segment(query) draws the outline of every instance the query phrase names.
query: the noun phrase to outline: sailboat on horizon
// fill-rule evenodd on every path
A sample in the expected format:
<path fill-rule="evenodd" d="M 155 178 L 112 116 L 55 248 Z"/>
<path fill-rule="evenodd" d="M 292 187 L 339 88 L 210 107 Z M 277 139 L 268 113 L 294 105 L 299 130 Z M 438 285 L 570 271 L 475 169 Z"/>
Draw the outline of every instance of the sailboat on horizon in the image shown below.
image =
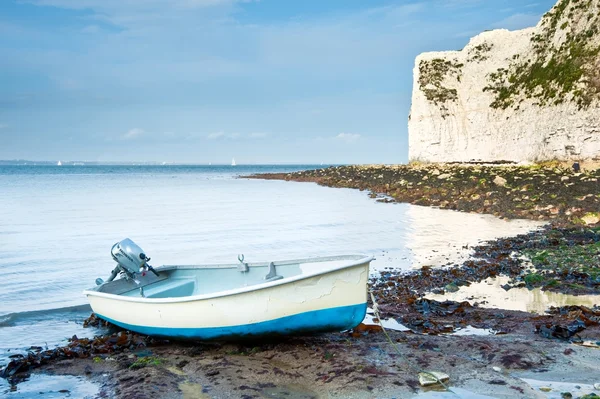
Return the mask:
<path fill-rule="evenodd" d="M 57 162 L 57 166 L 62 166 L 62 162 L 60 160 Z"/>
<path fill-rule="evenodd" d="M 235 158 L 232 158 L 231 166 L 236 166 Z"/>

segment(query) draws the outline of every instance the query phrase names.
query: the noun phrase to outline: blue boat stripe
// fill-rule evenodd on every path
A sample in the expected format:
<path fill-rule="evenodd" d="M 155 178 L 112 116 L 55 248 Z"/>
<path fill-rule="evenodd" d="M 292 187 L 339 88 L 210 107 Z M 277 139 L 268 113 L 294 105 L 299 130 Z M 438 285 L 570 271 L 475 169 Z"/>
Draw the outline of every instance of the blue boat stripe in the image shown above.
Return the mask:
<path fill-rule="evenodd" d="M 353 305 L 306 312 L 268 321 L 236 326 L 218 327 L 182 328 L 139 326 L 117 321 L 99 314 L 97 316 L 111 323 L 131 331 L 153 336 L 176 338 L 210 339 L 225 338 L 246 338 L 263 335 L 283 335 L 305 333 L 335 331 L 341 331 L 353 328 L 362 322 L 366 314 L 367 304 Z"/>

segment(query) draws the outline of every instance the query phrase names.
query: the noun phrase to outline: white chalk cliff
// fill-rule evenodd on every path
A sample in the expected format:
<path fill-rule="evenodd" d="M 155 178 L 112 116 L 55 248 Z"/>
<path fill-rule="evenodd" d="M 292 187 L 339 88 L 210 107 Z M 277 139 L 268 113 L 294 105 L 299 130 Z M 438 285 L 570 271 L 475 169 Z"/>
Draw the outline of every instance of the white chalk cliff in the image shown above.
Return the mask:
<path fill-rule="evenodd" d="M 561 0 L 542 19 L 536 27 L 517 31 L 498 30 L 485 32 L 471 39 L 468 45 L 461 51 L 423 53 L 417 57 L 414 70 L 414 81 L 411 111 L 409 118 L 409 159 L 413 161 L 436 162 L 577 160 L 600 159 L 600 0 Z"/>

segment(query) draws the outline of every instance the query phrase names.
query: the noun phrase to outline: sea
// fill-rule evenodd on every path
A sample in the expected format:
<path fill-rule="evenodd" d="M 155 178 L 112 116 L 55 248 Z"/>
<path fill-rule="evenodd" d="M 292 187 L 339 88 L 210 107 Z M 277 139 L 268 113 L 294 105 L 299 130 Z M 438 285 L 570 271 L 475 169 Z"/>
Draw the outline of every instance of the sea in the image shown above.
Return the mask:
<path fill-rule="evenodd" d="M 243 165 L 233 166 L 147 165 L 6 165 L 0 166 L 0 367 L 8 363 L 10 355 L 24 353 L 31 346 L 54 347 L 65 344 L 70 336 L 91 337 L 102 332 L 94 328 L 83 328 L 82 323 L 92 312 L 81 291 L 94 285 L 96 277 L 107 278 L 115 265 L 109 253 L 113 244 L 128 237 L 145 250 L 153 266 L 168 264 L 236 263 L 239 253 L 249 262 L 329 255 L 363 253 L 375 256 L 370 272 L 375 275 L 389 268 L 408 270 L 426 265 L 443 267 L 464 260 L 474 245 L 486 240 L 523 233 L 539 227 L 539 223 L 521 220 L 507 221 L 487 215 L 470 214 L 404 204 L 381 203 L 359 190 L 323 187 L 316 184 L 243 178 L 249 174 L 274 172 L 283 173 L 326 167 L 319 165 Z M 25 391 L 10 392 L 3 379 L 0 383 L 0 397 L 30 397 Z"/>

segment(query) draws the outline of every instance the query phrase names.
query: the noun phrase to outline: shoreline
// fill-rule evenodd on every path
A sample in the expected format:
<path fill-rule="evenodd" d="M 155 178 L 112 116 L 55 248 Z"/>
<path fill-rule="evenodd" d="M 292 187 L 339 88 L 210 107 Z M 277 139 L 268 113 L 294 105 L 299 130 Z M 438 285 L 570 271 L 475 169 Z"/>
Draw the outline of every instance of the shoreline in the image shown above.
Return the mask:
<path fill-rule="evenodd" d="M 511 280 L 504 289 L 541 287 L 545 290 L 573 294 L 600 294 L 600 277 L 591 273 L 600 268 L 596 247 L 600 241 L 600 228 L 586 216 L 598 207 L 598 189 L 591 198 L 584 191 L 598 186 L 599 170 L 577 174 L 560 168 L 469 166 L 480 172 L 467 171 L 464 166 L 417 166 L 334 167 L 322 170 L 252 177 L 314 182 L 333 187 L 346 187 L 367 190 L 381 202 L 404 201 L 437 207 L 458 191 L 462 197 L 443 205 L 447 209 L 494 214 L 507 218 L 529 215 L 531 219 L 548 221 L 550 225 L 538 231 L 480 244 L 467 262 L 447 268 L 425 268 L 410 272 L 384 270 L 369 282 L 381 316 L 396 321 L 411 331 L 388 330 L 393 343 L 389 342 L 380 327 L 361 325 L 352 331 L 314 336 L 265 339 L 238 343 L 190 342 L 158 340 L 113 329 L 95 340 L 72 338 L 68 346 L 54 350 L 55 357 L 34 348 L 29 363 L 8 365 L 4 370 L 16 385 L 31 373 L 84 376 L 100 386 L 98 397 L 136 398 L 366 398 L 417 397 L 427 390 L 418 384 L 418 370 L 439 371 L 450 375 L 450 388 L 500 398 L 545 398 L 547 392 L 538 388 L 552 388 L 552 381 L 570 381 L 572 398 L 594 391 L 593 384 L 600 383 L 596 366 L 600 360 L 600 307 L 563 306 L 543 315 L 519 311 L 485 307 L 481 298 L 471 298 L 466 302 L 437 301 L 425 298 L 426 293 L 445 294 L 495 276 L 508 276 Z M 509 209 L 524 201 L 536 206 Z M 584 271 L 577 262 L 592 261 Z M 538 385 L 525 382 L 522 378 L 540 381 Z M 591 390 L 579 389 L 574 386 L 592 386 Z M 478 335 L 461 335 L 471 329 Z M 549 199 L 557 204 L 547 209 Z M 539 201 L 523 200 L 535 196 Z M 549 186 L 539 185 L 548 179 Z M 491 202 L 486 207 L 480 200 Z"/>
<path fill-rule="evenodd" d="M 547 221 L 559 226 L 586 225 L 598 225 L 600 221 L 600 169 L 583 170 L 577 173 L 561 165 L 535 165 L 521 166 L 517 165 L 425 164 L 403 165 L 358 165 L 342 166 L 291 173 L 273 173 L 249 175 L 243 178 L 310 182 L 329 187 L 368 190 L 371 196 L 381 202 L 401 202 L 467 212 L 489 214 L 503 218 L 513 219 L 517 218 Z"/>

